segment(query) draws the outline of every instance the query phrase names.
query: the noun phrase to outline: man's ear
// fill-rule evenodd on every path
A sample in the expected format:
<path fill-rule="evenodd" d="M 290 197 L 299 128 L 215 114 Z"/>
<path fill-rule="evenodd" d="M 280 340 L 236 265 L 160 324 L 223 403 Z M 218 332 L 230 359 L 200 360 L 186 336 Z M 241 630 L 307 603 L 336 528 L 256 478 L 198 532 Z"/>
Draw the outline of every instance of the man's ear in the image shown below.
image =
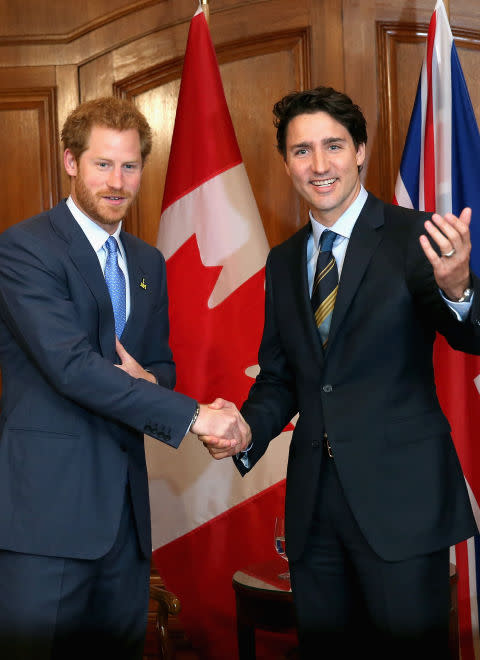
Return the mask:
<path fill-rule="evenodd" d="M 69 176 L 76 176 L 78 172 L 78 166 L 77 161 L 73 153 L 67 148 L 64 152 L 64 166 L 66 171 Z"/>
<path fill-rule="evenodd" d="M 366 151 L 366 147 L 365 143 L 360 143 L 357 150 L 356 157 L 357 166 L 362 169 L 365 159 Z"/>

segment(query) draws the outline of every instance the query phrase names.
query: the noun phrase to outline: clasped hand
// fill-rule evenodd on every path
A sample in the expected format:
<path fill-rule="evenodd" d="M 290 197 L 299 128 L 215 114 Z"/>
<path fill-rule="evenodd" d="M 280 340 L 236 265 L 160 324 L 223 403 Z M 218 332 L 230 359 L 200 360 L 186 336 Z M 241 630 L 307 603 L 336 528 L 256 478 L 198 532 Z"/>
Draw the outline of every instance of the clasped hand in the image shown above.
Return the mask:
<path fill-rule="evenodd" d="M 213 458 L 220 459 L 237 454 L 247 448 L 251 441 L 251 433 L 250 428 L 234 404 L 218 397 L 214 402 L 208 405 L 202 404 L 197 418 L 191 429 L 192 433 L 197 434 Z"/>

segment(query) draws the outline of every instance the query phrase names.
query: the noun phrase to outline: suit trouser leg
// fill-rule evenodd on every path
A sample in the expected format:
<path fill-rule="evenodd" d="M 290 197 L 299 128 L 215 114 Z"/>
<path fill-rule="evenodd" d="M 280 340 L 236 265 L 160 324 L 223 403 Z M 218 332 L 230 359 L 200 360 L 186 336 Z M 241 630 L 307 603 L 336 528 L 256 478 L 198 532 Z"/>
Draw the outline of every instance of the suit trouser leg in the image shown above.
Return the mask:
<path fill-rule="evenodd" d="M 136 660 L 142 657 L 148 605 L 148 592 L 150 561 L 141 555 L 131 508 L 130 498 L 127 494 L 116 540 L 108 553 L 98 560 L 81 560 L 28 555 L 20 553 L 0 551 L 0 657 L 12 660 L 91 660 L 109 657 L 125 660 Z"/>
<path fill-rule="evenodd" d="M 369 546 L 355 520 L 346 500 L 332 459 L 325 460 L 321 476 L 316 510 L 309 539 L 303 557 L 290 565 L 293 593 L 297 615 L 302 658 L 354 658 L 362 651 L 371 658 L 437 659 L 448 658 L 449 584 L 449 549 L 399 562 L 385 562 Z"/>

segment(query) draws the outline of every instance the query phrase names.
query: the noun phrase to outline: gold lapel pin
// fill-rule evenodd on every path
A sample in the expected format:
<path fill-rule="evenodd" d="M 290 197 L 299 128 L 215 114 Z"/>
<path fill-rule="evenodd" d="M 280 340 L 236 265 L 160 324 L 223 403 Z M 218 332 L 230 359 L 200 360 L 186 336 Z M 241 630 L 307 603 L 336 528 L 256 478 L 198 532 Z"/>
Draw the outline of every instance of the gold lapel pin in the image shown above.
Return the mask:
<path fill-rule="evenodd" d="M 147 285 L 145 281 L 145 278 L 142 278 L 142 281 L 140 283 L 140 287 L 144 289 L 145 290 L 147 289 Z"/>

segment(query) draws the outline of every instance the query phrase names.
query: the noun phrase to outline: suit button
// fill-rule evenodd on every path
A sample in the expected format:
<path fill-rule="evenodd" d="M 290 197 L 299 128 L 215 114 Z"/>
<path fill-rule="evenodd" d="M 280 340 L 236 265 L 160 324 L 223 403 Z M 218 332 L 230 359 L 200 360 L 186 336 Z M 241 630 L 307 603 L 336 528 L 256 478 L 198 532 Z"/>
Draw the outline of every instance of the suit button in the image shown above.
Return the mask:
<path fill-rule="evenodd" d="M 312 448 L 319 448 L 321 445 L 320 441 L 316 440 L 312 442 Z"/>
<path fill-rule="evenodd" d="M 331 384 L 325 384 L 322 389 L 325 393 L 329 393 L 332 392 L 333 388 Z"/>

